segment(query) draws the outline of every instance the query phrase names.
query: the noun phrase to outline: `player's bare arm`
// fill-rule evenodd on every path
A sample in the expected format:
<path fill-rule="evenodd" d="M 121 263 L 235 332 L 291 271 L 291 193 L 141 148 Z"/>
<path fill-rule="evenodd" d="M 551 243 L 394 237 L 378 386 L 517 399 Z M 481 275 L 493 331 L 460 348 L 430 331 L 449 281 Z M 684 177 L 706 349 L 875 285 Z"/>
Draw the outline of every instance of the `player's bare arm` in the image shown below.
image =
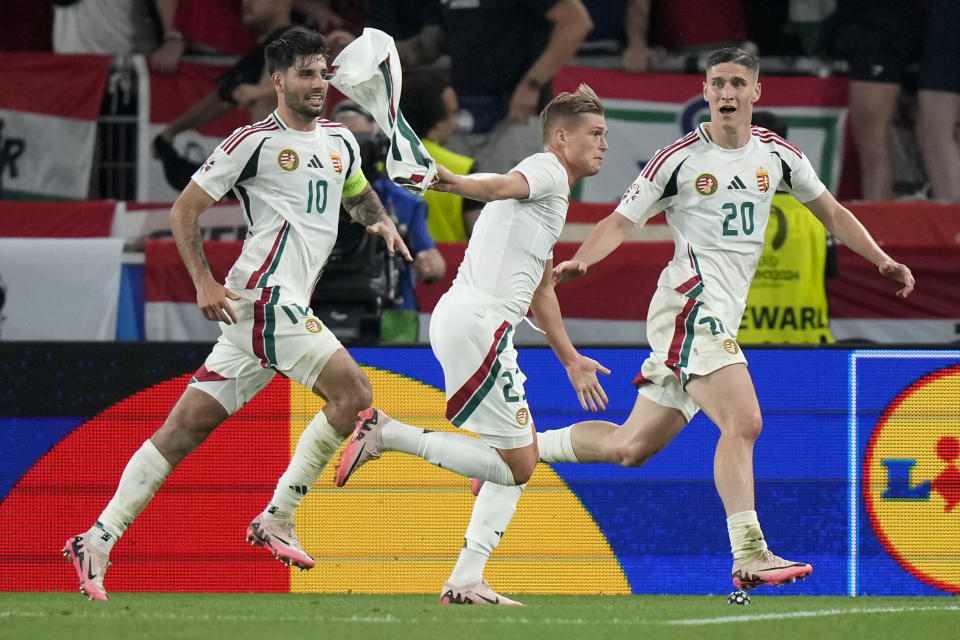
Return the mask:
<path fill-rule="evenodd" d="M 213 204 L 214 200 L 201 188 L 192 179 L 173 205 L 170 215 L 170 226 L 180 255 L 197 290 L 197 303 L 205 319 L 231 324 L 237 322 L 237 316 L 229 303 L 229 299 L 236 300 L 240 298 L 214 279 L 205 256 L 202 245 L 202 235 L 198 224 L 199 216 Z"/>
<path fill-rule="evenodd" d="M 562 262 L 553 269 L 554 281 L 558 283 L 567 281 L 585 274 L 589 267 L 599 262 L 622 244 L 626 236 L 633 227 L 635 223 L 615 211 L 596 225 L 587 238 L 579 248 L 571 260 Z"/>
<path fill-rule="evenodd" d="M 597 371 L 608 375 L 611 371 L 597 362 L 580 354 L 573 345 L 564 327 L 560 308 L 552 280 L 553 263 L 550 259 L 546 264 L 542 279 L 532 298 L 530 309 L 540 326 L 545 332 L 548 343 L 564 366 L 571 383 L 584 410 L 598 411 L 605 410 L 608 398 L 597 377 Z"/>
<path fill-rule="evenodd" d="M 526 178 L 519 172 L 511 172 L 506 174 L 484 173 L 477 173 L 464 176 L 453 173 L 441 165 L 438 165 L 437 180 L 429 187 L 433 190 L 450 193 L 474 200 L 486 202 L 509 199 L 523 199 L 529 197 L 530 191 Z"/>
<path fill-rule="evenodd" d="M 383 237 L 390 255 L 395 254 L 398 249 L 408 262 L 414 260 L 397 230 L 393 221 L 387 214 L 375 191 L 367 184 L 361 192 L 355 196 L 343 198 L 343 205 L 353 220 L 366 226 L 368 232 Z"/>
<path fill-rule="evenodd" d="M 845 245 L 878 267 L 881 274 L 904 285 L 896 295 L 906 298 L 915 287 L 915 280 L 910 269 L 905 265 L 894 260 L 882 250 L 863 225 L 849 210 L 838 202 L 829 191 L 825 191 L 818 198 L 804 205 Z"/>

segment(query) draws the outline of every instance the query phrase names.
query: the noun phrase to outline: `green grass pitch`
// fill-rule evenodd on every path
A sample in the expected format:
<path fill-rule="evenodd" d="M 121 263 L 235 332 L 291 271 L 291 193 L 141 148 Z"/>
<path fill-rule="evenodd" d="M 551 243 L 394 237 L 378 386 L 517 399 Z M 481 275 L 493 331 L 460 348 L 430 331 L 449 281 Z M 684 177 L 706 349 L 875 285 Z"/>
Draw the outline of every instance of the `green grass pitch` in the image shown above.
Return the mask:
<path fill-rule="evenodd" d="M 0 593 L 0 638 L 37 640 L 133 638 L 139 640 L 200 638 L 207 640 L 321 638 L 334 640 L 384 638 L 399 640 L 412 638 L 527 640 L 546 638 L 550 640 L 612 638 L 703 639 L 786 638 L 858 640 L 960 638 L 960 605 L 954 597 L 767 597 L 755 591 L 750 606 L 728 606 L 726 596 L 525 596 L 525 607 L 441 606 L 434 595 L 215 594 L 113 593 L 108 603 L 92 602 L 77 593 Z"/>

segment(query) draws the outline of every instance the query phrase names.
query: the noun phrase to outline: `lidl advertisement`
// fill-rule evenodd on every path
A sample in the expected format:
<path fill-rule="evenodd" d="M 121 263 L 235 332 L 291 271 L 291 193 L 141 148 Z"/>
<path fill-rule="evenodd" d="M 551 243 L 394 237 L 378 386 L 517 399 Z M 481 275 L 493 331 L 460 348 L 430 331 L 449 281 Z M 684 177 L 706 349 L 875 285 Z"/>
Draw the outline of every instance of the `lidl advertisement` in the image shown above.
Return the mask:
<path fill-rule="evenodd" d="M 813 564 L 813 575 L 784 594 L 951 594 L 960 592 L 960 351 L 823 349 L 747 351 L 765 423 L 755 449 L 756 505 L 766 538 L 775 554 Z M 306 496 L 295 517 L 299 538 L 318 565 L 305 573 L 286 567 L 245 541 L 246 525 L 267 503 L 302 430 L 324 402 L 297 384 L 279 376 L 174 470 L 150 504 L 116 545 L 107 582 L 110 591 L 283 592 L 438 592 L 457 558 L 474 499 L 467 480 L 413 457 L 393 452 L 359 470 L 344 489 L 335 488 L 331 463 Z M 158 428 L 209 350 L 209 344 L 47 344 L 7 343 L 0 354 L 0 528 L 30 534 L 0 537 L 0 590 L 76 590 L 76 574 L 58 553 L 66 538 L 89 528 L 111 497 L 129 456 Z M 718 429 L 700 414 L 660 453 L 640 468 L 567 463 L 539 466 L 486 570 L 486 578 L 507 593 L 724 593 L 731 590 L 731 561 L 723 507 L 713 486 L 713 461 Z M 518 358 L 537 429 L 547 430 L 594 418 L 623 423 L 637 396 L 631 383 L 647 353 L 636 349 L 585 350 L 613 371 L 602 381 L 612 402 L 598 417 L 583 412 L 556 357 L 547 349 L 522 349 Z M 350 350 L 372 381 L 376 405 L 402 421 L 432 429 L 456 431 L 444 418 L 443 375 L 429 348 L 359 348 Z"/>

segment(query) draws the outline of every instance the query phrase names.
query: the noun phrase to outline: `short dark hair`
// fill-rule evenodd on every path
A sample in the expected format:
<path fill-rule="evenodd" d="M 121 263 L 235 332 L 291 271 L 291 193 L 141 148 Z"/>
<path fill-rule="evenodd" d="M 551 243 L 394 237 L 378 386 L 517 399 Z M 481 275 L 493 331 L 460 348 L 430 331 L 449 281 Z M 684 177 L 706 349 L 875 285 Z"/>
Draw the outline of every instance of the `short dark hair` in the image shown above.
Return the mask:
<path fill-rule="evenodd" d="M 406 74 L 403 80 L 401 96 L 399 105 L 408 123 L 417 135 L 422 138 L 427 136 L 430 130 L 449 116 L 448 110 L 443 98 L 443 91 L 451 85 L 443 72 L 430 69 L 418 69 Z"/>
<path fill-rule="evenodd" d="M 752 117 L 752 124 L 758 126 L 765 128 L 775 133 L 786 140 L 788 131 L 788 125 L 784 119 L 770 111 L 754 111 Z"/>
<path fill-rule="evenodd" d="M 323 56 L 324 58 L 330 53 L 323 35 L 315 31 L 300 27 L 292 27 L 267 44 L 265 51 L 265 57 L 268 73 L 272 74 L 278 71 L 283 72 L 292 67 L 301 59 L 311 59 Z"/>
<path fill-rule="evenodd" d="M 733 63 L 741 65 L 747 68 L 757 76 L 759 73 L 759 63 L 757 58 L 742 49 L 735 47 L 726 47 L 714 51 L 709 55 L 706 61 L 706 68 L 708 72 L 713 67 L 719 64 L 726 63 Z"/>

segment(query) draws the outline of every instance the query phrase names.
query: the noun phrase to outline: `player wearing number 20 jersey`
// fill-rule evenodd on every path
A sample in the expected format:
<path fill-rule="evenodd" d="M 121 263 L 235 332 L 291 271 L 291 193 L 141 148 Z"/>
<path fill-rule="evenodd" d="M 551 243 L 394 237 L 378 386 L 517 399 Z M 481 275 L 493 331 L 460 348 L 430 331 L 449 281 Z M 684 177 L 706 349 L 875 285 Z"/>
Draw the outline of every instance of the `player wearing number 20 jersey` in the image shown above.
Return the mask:
<path fill-rule="evenodd" d="M 358 145 L 352 133 L 341 124 L 321 119 L 313 131 L 300 131 L 287 126 L 275 111 L 261 122 L 240 128 L 220 144 L 192 179 L 216 201 L 233 188 L 240 201 L 249 229 L 241 254 L 227 276 L 226 287 L 236 293 L 275 287 L 279 297 L 275 302 L 308 306 L 312 291 L 336 241 L 341 199 L 359 194 L 366 185 Z"/>
<path fill-rule="evenodd" d="M 702 123 L 696 130 L 656 153 L 623 196 L 615 211 L 641 225 L 660 211 L 664 212 L 675 241 L 675 255 L 659 277 L 658 285 L 704 302 L 718 315 L 734 338 L 762 249 L 773 196 L 778 189 L 793 193 L 800 202 L 808 202 L 820 196 L 825 189 L 808 160 L 796 147 L 769 130 L 754 126 L 748 143 L 739 149 L 727 149 L 712 142 Z"/>

